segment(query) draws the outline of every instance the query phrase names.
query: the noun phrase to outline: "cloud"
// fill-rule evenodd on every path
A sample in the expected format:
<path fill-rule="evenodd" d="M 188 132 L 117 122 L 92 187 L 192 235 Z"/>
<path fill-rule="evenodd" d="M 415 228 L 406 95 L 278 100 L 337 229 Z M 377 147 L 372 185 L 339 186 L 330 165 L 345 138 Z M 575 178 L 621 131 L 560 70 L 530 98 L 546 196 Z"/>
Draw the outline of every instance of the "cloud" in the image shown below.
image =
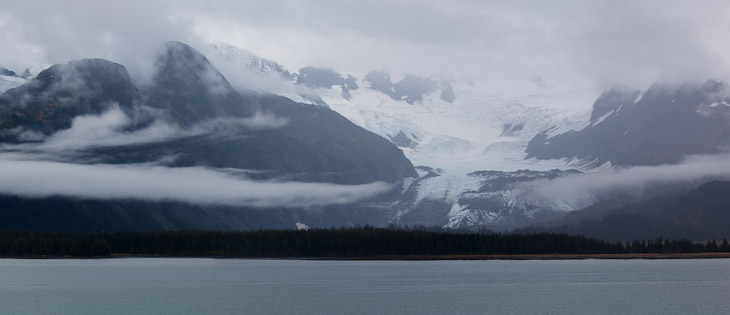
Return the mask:
<path fill-rule="evenodd" d="M 234 125 L 240 125 L 250 129 L 255 129 L 259 130 L 281 128 L 288 124 L 289 120 L 288 118 L 280 117 L 268 112 L 256 112 L 252 117 L 233 119 L 229 121 Z"/>
<path fill-rule="evenodd" d="M 192 19 L 197 35 L 227 41 L 288 65 L 312 65 L 331 66 L 341 71 L 359 74 L 375 69 L 422 74 L 444 73 L 489 78 L 507 79 L 540 77 L 550 83 L 566 79 L 577 85 L 586 79 L 599 86 L 622 84 L 644 86 L 659 80 L 681 80 L 725 76 L 730 48 L 721 34 L 730 24 L 722 16 L 730 7 L 726 1 L 710 1 L 701 6 L 680 1 L 563 1 L 559 3 L 544 3 L 532 1 L 493 2 L 475 1 L 451 1 L 447 4 L 436 1 L 269 1 L 265 4 L 259 3 L 226 4 L 226 9 L 212 8 L 203 14 L 195 10 L 182 14 Z"/>
<path fill-rule="evenodd" d="M 43 142 L 32 146 L 36 149 L 47 151 L 79 150 L 96 147 L 112 146 L 122 146 L 166 141 L 175 138 L 198 135 L 200 131 L 196 130 L 182 130 L 172 125 L 156 119 L 152 124 L 142 129 L 131 131 L 123 130 L 133 122 L 117 105 L 112 105 L 109 110 L 99 115 L 86 115 L 78 116 L 73 119 L 71 128 L 59 131 L 49 136 Z"/>
<path fill-rule="evenodd" d="M 538 77 L 549 87 L 557 84 L 599 89 L 618 84 L 643 87 L 660 80 L 727 79 L 730 45 L 724 38 L 730 22 L 724 15 L 730 8 L 728 1 L 708 0 L 699 5 L 685 1 L 571 0 L 558 2 L 520 1 L 503 2 L 462 0 L 443 2 L 439 1 L 331 0 L 317 1 L 305 0 L 231 1 L 163 0 L 152 3 L 136 0 L 107 3 L 72 0 L 61 3 L 16 1 L 4 4 L 0 22 L 0 65 L 19 71 L 33 62 L 57 63 L 84 57 L 101 57 L 122 63 L 137 73 L 149 73 L 158 49 L 167 40 L 185 41 L 198 48 L 211 41 L 225 41 L 281 63 L 293 69 L 308 65 L 332 67 L 341 72 L 360 75 L 375 69 L 428 75 L 436 73 L 473 77 L 518 85 Z"/>
<path fill-rule="evenodd" d="M 730 180 L 730 155 L 716 155 L 714 156 L 690 156 L 682 164 L 651 166 L 640 166 L 567 176 L 549 180 L 541 180 L 525 183 L 523 187 L 527 187 L 525 198 L 543 204 L 549 205 L 553 208 L 569 211 L 581 209 L 595 203 L 608 196 L 620 194 L 627 196 L 642 196 L 649 189 L 663 185 L 682 184 L 696 185 L 711 180 Z"/>
<path fill-rule="evenodd" d="M 84 115 L 75 117 L 70 128 L 59 131 L 47 137 L 35 132 L 17 128 L 12 131 L 20 141 L 36 141 L 22 144 L 0 146 L 1 149 L 19 151 L 45 151 L 49 152 L 76 151 L 99 147 L 127 146 L 162 142 L 178 138 L 190 137 L 208 134 L 235 134 L 242 129 L 259 130 L 280 128 L 286 125 L 289 120 L 266 112 L 258 112 L 250 117 L 241 118 L 229 117 L 213 119 L 201 122 L 189 128 L 183 129 L 162 119 L 157 119 L 142 129 L 128 130 L 134 122 L 117 104 L 111 104 L 108 110 L 99 115 Z"/>
<path fill-rule="evenodd" d="M 388 184 L 380 182 L 358 185 L 342 185 L 319 183 L 264 181 L 256 181 L 230 175 L 231 172 L 222 172 L 201 167 L 172 168 L 137 164 L 130 165 L 86 164 L 74 164 L 45 161 L 18 160 L 19 156 L 4 155 L 0 156 L 0 178 L 13 179 L 0 181 L 0 194 L 4 194 L 30 197 L 67 196 L 94 199 L 134 199 L 152 201 L 176 201 L 194 204 L 209 205 L 247 206 L 264 208 L 271 207 L 293 207 L 302 208 L 325 205 L 349 203 L 385 192 L 391 188 Z"/>

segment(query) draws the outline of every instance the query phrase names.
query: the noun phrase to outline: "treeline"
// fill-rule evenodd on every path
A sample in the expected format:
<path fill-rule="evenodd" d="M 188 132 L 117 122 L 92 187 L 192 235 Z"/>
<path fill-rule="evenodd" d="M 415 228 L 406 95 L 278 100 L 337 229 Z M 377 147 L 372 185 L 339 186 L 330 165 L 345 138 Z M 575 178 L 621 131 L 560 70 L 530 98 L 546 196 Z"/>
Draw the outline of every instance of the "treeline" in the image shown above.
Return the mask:
<path fill-rule="evenodd" d="M 99 257 L 132 256 L 201 257 L 279 258 L 292 257 L 365 257 L 423 255 L 500 255 L 523 254 L 611 254 L 634 253 L 681 253 L 726 252 L 730 251 L 727 241 L 699 243 L 681 240 L 667 240 L 637 241 L 625 243 L 603 241 L 584 237 L 553 233 L 513 234 L 437 232 L 420 229 L 389 229 L 366 227 L 355 228 L 315 229 L 306 231 L 286 230 L 267 230 L 236 232 L 212 231 L 163 231 L 96 233 L 60 233 L 21 231 L 0 231 L 0 257 Z"/>

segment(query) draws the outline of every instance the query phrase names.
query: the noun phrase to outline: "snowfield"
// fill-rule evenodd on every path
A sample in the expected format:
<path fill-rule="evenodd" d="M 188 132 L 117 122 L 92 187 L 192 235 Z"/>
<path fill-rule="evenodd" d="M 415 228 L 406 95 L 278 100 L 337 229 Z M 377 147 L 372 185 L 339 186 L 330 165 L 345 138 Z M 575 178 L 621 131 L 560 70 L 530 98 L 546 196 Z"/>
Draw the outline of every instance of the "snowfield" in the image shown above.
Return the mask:
<path fill-rule="evenodd" d="M 19 86 L 25 83 L 26 81 L 25 79 L 18 77 L 12 76 L 8 76 L 0 75 L 0 94 L 8 90 Z"/>

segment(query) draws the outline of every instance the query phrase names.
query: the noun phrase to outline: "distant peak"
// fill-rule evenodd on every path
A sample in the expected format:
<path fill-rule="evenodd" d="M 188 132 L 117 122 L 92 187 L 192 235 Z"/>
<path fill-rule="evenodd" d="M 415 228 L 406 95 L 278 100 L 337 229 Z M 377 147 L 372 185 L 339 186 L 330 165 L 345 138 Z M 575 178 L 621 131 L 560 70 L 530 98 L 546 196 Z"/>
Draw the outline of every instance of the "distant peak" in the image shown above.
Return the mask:
<path fill-rule="evenodd" d="M 0 75 L 7 76 L 9 76 L 18 77 L 18 76 L 15 72 L 1 66 L 0 67 Z"/>
<path fill-rule="evenodd" d="M 127 72 L 125 67 L 120 64 L 100 58 L 89 58 L 87 59 L 73 60 L 65 64 L 56 64 L 40 72 L 35 78 L 46 83 L 55 82 L 65 82 L 66 84 L 79 85 L 83 82 L 97 86 L 103 81 L 107 83 L 120 82 L 131 84 L 131 80 Z"/>
<path fill-rule="evenodd" d="M 347 90 L 354 90 L 358 88 L 357 81 L 353 76 L 340 74 L 331 68 L 307 66 L 300 69 L 297 79 L 298 83 L 307 85 L 316 88 L 330 88 L 333 86 L 340 86 Z"/>
<path fill-rule="evenodd" d="M 169 49 L 185 49 L 194 50 L 190 45 L 177 41 L 169 41 L 165 43 L 166 48 Z"/>
<path fill-rule="evenodd" d="M 440 90 L 440 99 L 451 104 L 456 98 L 452 85 L 452 80 L 426 78 L 411 74 L 405 74 L 401 80 L 395 83 L 393 82 L 389 73 L 384 71 L 372 71 L 366 75 L 364 81 L 369 82 L 371 89 L 379 91 L 388 95 L 395 100 L 402 100 L 411 104 L 423 100 L 424 96 L 435 91 Z"/>
<path fill-rule="evenodd" d="M 261 57 L 249 51 L 230 44 L 225 42 L 213 42 L 211 46 L 216 56 L 225 59 L 229 62 L 233 63 L 237 66 L 242 66 L 249 70 L 259 74 L 278 73 L 283 78 L 287 80 L 292 80 L 293 76 L 286 68 L 275 61 Z"/>
<path fill-rule="evenodd" d="M 173 76 L 179 79 L 186 76 L 195 75 L 199 76 L 206 73 L 217 79 L 222 79 L 222 75 L 215 70 L 208 59 L 201 53 L 189 45 L 179 42 L 173 41 L 165 43 L 166 50 L 159 58 L 157 63 L 160 73 Z"/>

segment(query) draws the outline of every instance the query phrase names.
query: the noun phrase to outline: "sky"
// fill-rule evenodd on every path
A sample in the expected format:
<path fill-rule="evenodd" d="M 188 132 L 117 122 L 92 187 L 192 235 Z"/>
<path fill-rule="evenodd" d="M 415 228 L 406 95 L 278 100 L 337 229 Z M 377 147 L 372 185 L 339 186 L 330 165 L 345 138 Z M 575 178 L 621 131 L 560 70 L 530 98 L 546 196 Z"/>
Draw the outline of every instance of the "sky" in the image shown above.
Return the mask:
<path fill-rule="evenodd" d="M 643 88 L 655 82 L 720 79 L 727 75 L 730 45 L 725 39 L 726 30 L 730 29 L 730 1 L 571 1 L 480 1 L 340 0 L 194 1 L 190 0 L 130 1 L 5 1 L 0 17 L 0 65 L 21 72 L 27 66 L 42 63 L 59 63 L 86 57 L 101 57 L 122 63 L 133 71 L 143 74 L 163 41 L 178 40 L 199 47 L 209 42 L 224 41 L 280 63 L 294 70 L 307 65 L 330 67 L 342 72 L 360 76 L 372 70 L 385 70 L 397 74 L 440 75 L 496 82 L 541 82 L 546 88 L 569 85 L 598 91 L 614 85 Z"/>

